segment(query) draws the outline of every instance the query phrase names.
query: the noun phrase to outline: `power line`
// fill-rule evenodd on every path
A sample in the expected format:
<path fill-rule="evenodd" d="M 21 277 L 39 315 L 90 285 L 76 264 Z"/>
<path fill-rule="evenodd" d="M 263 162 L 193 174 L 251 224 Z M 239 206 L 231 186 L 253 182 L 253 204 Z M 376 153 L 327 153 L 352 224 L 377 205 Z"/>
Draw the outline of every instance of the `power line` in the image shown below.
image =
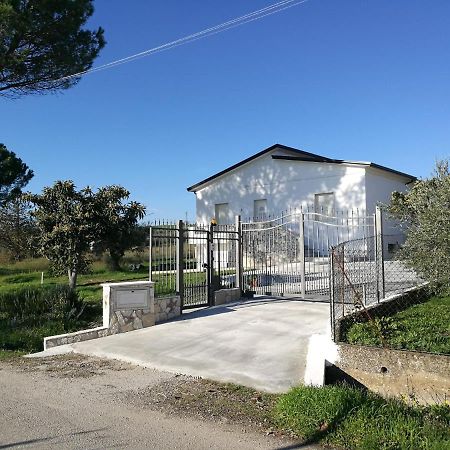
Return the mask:
<path fill-rule="evenodd" d="M 228 21 L 223 23 L 172 41 L 127 57 L 119 59 L 103 65 L 60 78 L 54 81 L 61 81 L 81 76 L 82 75 L 96 72 L 108 69 L 157 53 L 190 43 L 200 39 L 214 35 L 248 23 L 254 21 L 259 20 L 267 16 L 280 12 L 284 10 L 304 3 L 309 0 L 284 0 Z"/>

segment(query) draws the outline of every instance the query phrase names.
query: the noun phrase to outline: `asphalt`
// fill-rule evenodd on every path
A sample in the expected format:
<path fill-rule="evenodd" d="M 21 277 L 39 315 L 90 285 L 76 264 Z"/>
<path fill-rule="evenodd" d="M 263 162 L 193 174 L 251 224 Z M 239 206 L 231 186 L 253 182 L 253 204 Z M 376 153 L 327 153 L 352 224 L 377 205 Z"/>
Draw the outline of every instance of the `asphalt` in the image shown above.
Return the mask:
<path fill-rule="evenodd" d="M 222 382 L 231 382 L 270 392 L 285 392 L 291 387 L 304 381 L 310 337 L 316 335 L 325 335 L 329 326 L 329 304 L 323 303 L 284 299 L 264 298 L 250 301 L 199 310 L 184 314 L 176 320 L 148 328 L 55 348 L 52 352 L 72 352 L 106 358 L 110 358 L 164 371 L 202 377 Z"/>
<path fill-rule="evenodd" d="M 31 370 L 25 370 L 0 361 L 0 397 L 2 401 L 2 413 L 0 417 L 0 449 L 84 449 L 147 449 L 227 450 L 320 449 L 316 445 L 306 446 L 293 442 L 287 438 L 266 435 L 243 424 L 234 424 L 221 417 L 212 420 L 202 419 L 194 414 L 186 416 L 166 413 L 154 409 L 144 401 L 147 392 L 174 382 L 175 375 L 135 366 L 111 368 L 102 364 L 96 369 L 86 360 L 85 375 L 75 376 L 56 371 L 57 361 L 47 365 L 47 369 L 35 367 Z"/>

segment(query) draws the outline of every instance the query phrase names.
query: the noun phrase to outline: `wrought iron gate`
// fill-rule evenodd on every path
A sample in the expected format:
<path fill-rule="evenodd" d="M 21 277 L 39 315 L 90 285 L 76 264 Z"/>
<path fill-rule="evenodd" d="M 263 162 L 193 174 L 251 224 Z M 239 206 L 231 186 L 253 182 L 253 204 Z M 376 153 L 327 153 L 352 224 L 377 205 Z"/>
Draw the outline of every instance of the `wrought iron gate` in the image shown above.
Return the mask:
<path fill-rule="evenodd" d="M 374 235 L 375 221 L 374 215 L 369 216 L 352 213 L 330 215 L 309 211 L 299 211 L 290 213 L 271 220 L 241 223 L 237 216 L 235 225 L 212 225 L 186 224 L 182 221 L 151 226 L 150 279 L 155 282 L 155 296 L 177 295 L 181 297 L 183 309 L 214 305 L 214 292 L 220 289 L 238 287 L 243 291 L 248 290 L 261 295 L 292 296 L 329 298 L 329 256 L 330 248 L 342 242 Z"/>
<path fill-rule="evenodd" d="M 183 309 L 194 308 L 212 305 L 215 291 L 219 289 L 236 287 L 238 269 L 239 233 L 234 225 L 211 225 L 185 224 L 182 220 L 175 223 L 159 224 L 150 228 L 150 280 L 155 282 L 155 296 L 161 296 L 180 295 Z"/>
<path fill-rule="evenodd" d="M 353 213 L 330 215 L 308 211 L 291 212 L 275 219 L 257 222 L 242 223 L 243 249 L 243 270 L 244 288 L 265 295 L 311 296 L 329 298 L 329 256 L 330 248 L 338 243 L 359 237 L 373 235 L 375 222 L 374 217 Z"/>

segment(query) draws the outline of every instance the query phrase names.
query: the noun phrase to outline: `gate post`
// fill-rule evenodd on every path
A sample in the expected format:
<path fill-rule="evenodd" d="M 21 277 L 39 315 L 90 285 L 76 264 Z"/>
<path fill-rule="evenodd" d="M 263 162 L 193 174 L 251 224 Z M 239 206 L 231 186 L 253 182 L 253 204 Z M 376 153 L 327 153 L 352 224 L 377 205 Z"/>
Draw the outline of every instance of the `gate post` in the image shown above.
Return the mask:
<path fill-rule="evenodd" d="M 375 219 L 375 227 L 376 235 L 375 248 L 376 268 L 378 275 L 378 288 L 379 296 L 378 300 L 385 298 L 385 275 L 384 258 L 383 235 L 383 214 L 380 206 L 376 206 Z"/>
<path fill-rule="evenodd" d="M 300 265 L 301 287 L 301 294 L 302 298 L 306 298 L 306 287 L 305 264 L 305 251 L 304 228 L 304 213 L 302 212 L 300 213 L 299 234 L 299 239 L 300 261 Z"/>
<path fill-rule="evenodd" d="M 149 229 L 149 281 L 152 281 L 152 226 L 150 226 Z"/>
<path fill-rule="evenodd" d="M 329 250 L 331 254 L 329 265 L 330 263 L 329 274 L 330 298 L 330 319 L 331 333 L 333 341 L 336 342 L 335 323 L 335 316 L 334 312 L 335 300 L 335 289 L 334 291 L 335 283 L 335 276 L 334 272 L 335 268 L 334 258 L 335 250 L 331 246 Z"/>
<path fill-rule="evenodd" d="M 241 216 L 237 215 L 235 218 L 235 229 L 237 234 L 235 262 L 236 269 L 236 275 L 235 273 L 236 280 L 235 287 L 240 289 L 242 294 L 243 288 L 243 253 L 242 248 L 243 244 L 242 237 L 242 229 Z"/>
<path fill-rule="evenodd" d="M 177 220 L 178 239 L 176 245 L 176 292 L 180 297 L 181 303 L 181 307 L 183 307 L 184 301 L 184 243 L 185 239 L 184 234 L 184 224 L 182 220 Z"/>

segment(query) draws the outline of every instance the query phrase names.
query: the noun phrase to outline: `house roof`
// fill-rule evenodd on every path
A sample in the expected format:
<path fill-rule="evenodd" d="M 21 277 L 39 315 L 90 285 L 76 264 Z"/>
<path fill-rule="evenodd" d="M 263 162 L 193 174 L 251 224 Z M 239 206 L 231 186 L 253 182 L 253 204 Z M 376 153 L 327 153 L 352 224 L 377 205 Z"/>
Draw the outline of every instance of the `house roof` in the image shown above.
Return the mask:
<path fill-rule="evenodd" d="M 407 183 L 414 182 L 417 178 L 409 174 L 392 169 L 375 163 L 369 162 L 353 161 L 333 159 L 280 144 L 275 144 L 235 164 L 199 182 L 187 188 L 188 192 L 194 192 L 201 186 L 253 160 L 258 158 L 271 151 L 278 148 L 284 150 L 295 153 L 292 155 L 272 155 L 272 159 L 279 160 L 315 162 L 338 164 L 356 165 L 370 167 L 397 175 L 409 179 Z"/>

